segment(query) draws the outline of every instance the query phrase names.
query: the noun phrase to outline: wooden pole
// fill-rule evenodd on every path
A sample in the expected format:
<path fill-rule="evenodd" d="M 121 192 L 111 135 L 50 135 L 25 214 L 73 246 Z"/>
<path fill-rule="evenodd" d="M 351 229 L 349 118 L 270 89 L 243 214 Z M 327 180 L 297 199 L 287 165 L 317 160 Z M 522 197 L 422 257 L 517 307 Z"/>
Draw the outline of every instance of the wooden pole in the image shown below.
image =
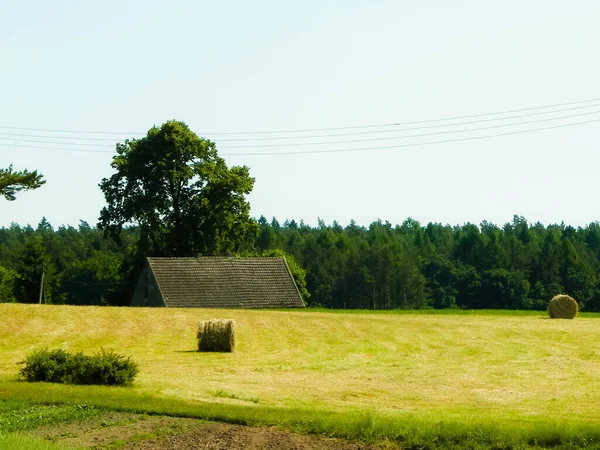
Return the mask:
<path fill-rule="evenodd" d="M 39 304 L 42 304 L 43 296 L 44 279 L 45 271 L 45 266 L 43 266 L 40 285 L 39 300 Z"/>

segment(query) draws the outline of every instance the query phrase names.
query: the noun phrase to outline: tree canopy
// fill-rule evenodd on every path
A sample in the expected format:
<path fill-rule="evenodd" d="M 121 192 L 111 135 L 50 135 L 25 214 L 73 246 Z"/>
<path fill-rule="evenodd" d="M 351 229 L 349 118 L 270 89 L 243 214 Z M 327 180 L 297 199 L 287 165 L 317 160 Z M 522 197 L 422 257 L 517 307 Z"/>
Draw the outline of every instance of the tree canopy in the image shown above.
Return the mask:
<path fill-rule="evenodd" d="M 260 230 L 255 239 L 255 248 L 239 254 L 271 256 L 285 255 L 307 304 L 338 308 L 392 309 L 396 308 L 545 309 L 550 299 L 558 293 L 566 293 L 578 300 L 580 308 L 586 311 L 600 311 L 600 223 L 592 223 L 585 227 L 574 228 L 563 224 L 545 226 L 538 223 L 530 224 L 522 217 L 516 217 L 501 227 L 488 223 L 453 226 L 432 223 L 422 225 L 412 219 L 395 226 L 387 222 L 375 221 L 366 228 L 353 222 L 344 227 L 336 223 L 311 227 L 302 222 L 258 219 Z M 41 273 L 45 267 L 45 301 L 49 303 L 129 305 L 137 278 L 128 274 L 134 272 L 136 247 L 140 237 L 140 226 L 124 226 L 120 243 L 103 238 L 103 232 L 82 222 L 78 228 L 60 227 L 55 230 L 44 218 L 36 228 L 15 225 L 0 229 L 0 301 L 34 302 L 38 301 Z"/>
<path fill-rule="evenodd" d="M 44 184 L 43 176 L 36 171 L 30 171 L 26 170 L 18 171 L 14 171 L 11 164 L 7 169 L 0 169 L 0 195 L 4 196 L 5 200 L 14 201 L 18 192 L 29 190 L 36 189 Z"/>
<path fill-rule="evenodd" d="M 199 253 L 207 255 L 228 254 L 251 247 L 258 227 L 256 223 L 250 216 L 250 206 L 245 196 L 251 192 L 254 182 L 246 166 L 228 168 L 224 160 L 219 157 L 214 143 L 193 133 L 185 123 L 178 121 L 168 121 L 160 127 L 152 127 L 145 137 L 119 143 L 111 165 L 115 172 L 111 177 L 103 179 L 100 185 L 107 203 L 100 213 L 99 227 L 117 239 L 125 224 L 138 225 L 140 233 L 139 249 L 144 255 L 167 256 L 187 256 Z"/>
<path fill-rule="evenodd" d="M 501 227 L 488 222 L 455 226 L 430 223 L 425 226 L 410 218 L 397 226 L 379 220 L 364 228 L 351 221 L 345 228 L 335 222 L 328 226 L 321 220 L 316 227 L 307 226 L 304 221 L 251 218 L 247 196 L 255 185 L 246 166 L 229 168 L 218 155 L 215 144 L 194 134 L 183 122 L 171 121 L 150 129 L 145 137 L 119 143 L 111 165 L 116 173 L 99 183 L 108 204 L 101 212 L 98 230 L 82 222 L 78 229 L 61 227 L 57 231 L 43 218 L 37 228 L 13 226 L 0 229 L 0 301 L 34 302 L 39 295 L 41 275 L 45 274 L 43 292 L 48 303 L 129 305 L 143 256 L 248 255 L 285 255 L 301 293 L 308 304 L 337 308 L 391 309 L 396 308 L 545 309 L 550 299 L 561 292 L 573 296 L 585 311 L 600 311 L 600 222 L 577 228 L 564 225 L 531 224 L 518 215 Z M 0 172 L 0 193 L 10 201 L 21 190 L 38 188 L 44 181 L 37 172 L 14 172 L 12 166 Z"/>

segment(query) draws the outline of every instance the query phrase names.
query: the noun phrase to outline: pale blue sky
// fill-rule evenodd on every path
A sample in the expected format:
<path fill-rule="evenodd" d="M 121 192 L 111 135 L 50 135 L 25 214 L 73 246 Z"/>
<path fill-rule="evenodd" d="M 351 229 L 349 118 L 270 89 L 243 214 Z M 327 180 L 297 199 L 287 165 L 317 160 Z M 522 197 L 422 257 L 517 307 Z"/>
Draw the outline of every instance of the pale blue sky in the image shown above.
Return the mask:
<path fill-rule="evenodd" d="M 0 128 L 0 167 L 39 169 L 48 181 L 40 190 L 21 194 L 15 202 L 0 201 L 0 225 L 38 223 L 43 215 L 54 225 L 77 224 L 81 218 L 95 225 L 104 200 L 97 183 L 110 173 L 111 148 L 60 144 L 53 147 L 106 151 L 110 153 L 69 152 L 16 146 L 51 146 L 12 140 L 56 141 L 57 136 L 115 139 L 73 142 L 109 145 L 171 119 L 185 120 L 195 132 L 214 141 L 230 165 L 247 164 L 257 182 L 250 198 L 253 216 L 302 219 L 312 225 L 320 218 L 345 224 L 353 218 L 363 226 L 378 218 L 399 224 L 409 216 L 421 221 L 457 224 L 487 220 L 502 225 L 518 213 L 535 222 L 583 225 L 600 219 L 597 200 L 600 196 L 598 141 L 600 122 L 525 134 L 436 145 L 341 153 L 276 156 L 230 156 L 226 153 L 303 151 L 382 146 L 497 133 L 599 119 L 594 115 L 468 134 L 308 147 L 228 149 L 223 132 L 325 128 L 426 120 L 600 98 L 600 60 L 598 56 L 600 4 L 597 0 L 563 1 L 421 1 L 168 1 L 0 1 L 0 127 L 11 127 L 124 132 L 117 136 L 64 134 Z M 600 111 L 600 106 L 557 114 L 561 116 Z M 377 138 L 386 134 L 334 138 L 343 140 Z M 282 141 L 248 141 L 253 144 L 274 144 Z M 544 115 L 514 120 L 539 120 Z"/>

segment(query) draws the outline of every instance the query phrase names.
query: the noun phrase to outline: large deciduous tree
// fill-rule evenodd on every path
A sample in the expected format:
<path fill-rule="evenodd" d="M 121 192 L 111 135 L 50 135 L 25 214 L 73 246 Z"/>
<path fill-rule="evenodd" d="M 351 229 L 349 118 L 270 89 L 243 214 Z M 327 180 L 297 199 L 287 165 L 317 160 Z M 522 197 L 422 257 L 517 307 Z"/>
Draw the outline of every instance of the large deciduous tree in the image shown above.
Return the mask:
<path fill-rule="evenodd" d="M 20 171 L 14 171 L 12 165 L 5 169 L 0 169 L 0 196 L 4 196 L 5 200 L 14 201 L 18 192 L 27 190 L 36 189 L 45 183 L 43 176 L 36 171 L 30 171 L 26 170 Z"/>
<path fill-rule="evenodd" d="M 193 133 L 185 123 L 177 121 L 168 121 L 159 128 L 152 127 L 145 137 L 118 143 L 112 165 L 116 172 L 109 178 L 104 178 L 100 184 L 108 205 L 101 211 L 99 227 L 117 238 L 124 224 L 133 224 L 139 226 L 141 234 L 139 249 L 142 253 L 160 256 L 182 256 L 200 253 L 209 255 L 228 254 L 246 249 L 246 245 L 252 245 L 259 226 L 250 217 L 250 206 L 245 197 L 253 189 L 254 179 L 250 177 L 248 166 L 228 167 L 223 159 L 219 157 L 214 143 Z"/>

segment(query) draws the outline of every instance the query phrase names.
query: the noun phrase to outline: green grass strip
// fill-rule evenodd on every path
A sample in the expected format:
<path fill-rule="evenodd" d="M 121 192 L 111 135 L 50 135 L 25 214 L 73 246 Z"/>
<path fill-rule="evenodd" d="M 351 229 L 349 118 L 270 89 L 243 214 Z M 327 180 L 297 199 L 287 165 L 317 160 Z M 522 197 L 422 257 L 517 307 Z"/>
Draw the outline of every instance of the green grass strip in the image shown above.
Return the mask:
<path fill-rule="evenodd" d="M 13 433 L 6 433 L 0 432 L 0 449 L 11 450 L 72 450 L 72 447 L 61 446 L 38 438 L 34 438 Z"/>
<path fill-rule="evenodd" d="M 227 405 L 211 403 L 191 402 L 136 394 L 125 388 L 65 386 L 56 384 L 7 382 L 0 384 L 0 398 L 9 398 L 14 402 L 38 402 L 48 405 L 58 405 L 66 403 L 67 398 L 71 404 L 92 404 L 97 407 L 120 411 L 193 418 L 247 425 L 277 426 L 288 430 L 370 442 L 393 441 L 405 449 L 477 449 L 490 448 L 512 450 L 537 448 L 570 449 L 600 449 L 600 431 L 596 426 L 579 423 L 553 423 L 545 420 L 521 422 L 517 420 L 500 423 L 481 422 L 476 418 L 459 422 L 443 422 L 414 414 L 390 415 L 367 410 L 333 412 L 310 409 L 285 409 L 260 406 Z"/>
<path fill-rule="evenodd" d="M 89 405 L 82 402 L 79 404 L 72 404 L 61 402 L 57 402 L 57 404 L 40 404 L 29 401 L 23 401 L 12 399 L 2 399 L 0 402 L 0 432 L 20 432 L 34 429 L 41 426 L 54 425 L 92 418 L 103 413 L 102 409 L 96 406 Z"/>

